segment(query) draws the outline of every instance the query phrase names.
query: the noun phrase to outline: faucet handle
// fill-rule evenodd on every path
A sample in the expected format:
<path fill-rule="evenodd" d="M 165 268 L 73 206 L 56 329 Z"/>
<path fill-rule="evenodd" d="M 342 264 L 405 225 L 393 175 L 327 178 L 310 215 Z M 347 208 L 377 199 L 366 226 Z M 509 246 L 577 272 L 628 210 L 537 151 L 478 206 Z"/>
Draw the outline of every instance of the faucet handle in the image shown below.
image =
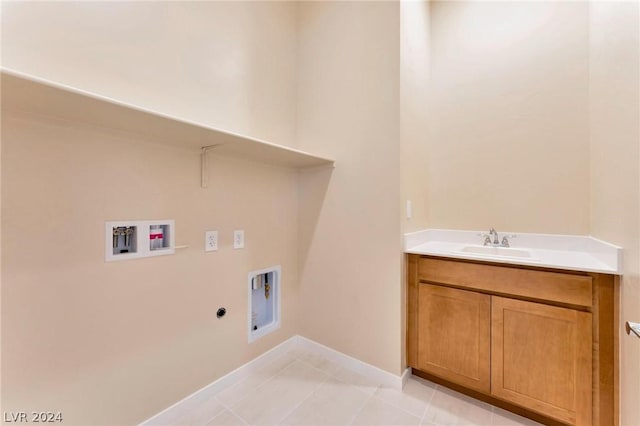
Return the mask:
<path fill-rule="evenodd" d="M 509 234 L 511 235 L 507 235 L 503 236 L 501 244 L 502 247 L 510 247 L 509 238 L 515 238 L 516 236 L 517 235 Z"/>
<path fill-rule="evenodd" d="M 486 246 L 491 244 L 491 238 L 490 234 L 482 233 L 480 233 L 476 235 L 484 238 L 483 245 Z"/>

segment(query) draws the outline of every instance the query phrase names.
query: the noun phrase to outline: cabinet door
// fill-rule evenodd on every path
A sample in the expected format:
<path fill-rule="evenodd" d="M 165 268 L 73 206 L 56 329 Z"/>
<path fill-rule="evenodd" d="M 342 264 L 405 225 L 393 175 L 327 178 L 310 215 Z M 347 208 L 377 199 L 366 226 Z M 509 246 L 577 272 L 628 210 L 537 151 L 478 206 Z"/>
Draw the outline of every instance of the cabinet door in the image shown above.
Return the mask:
<path fill-rule="evenodd" d="M 541 413 L 561 421 L 582 426 L 592 424 L 592 334 L 591 313 L 498 297 L 492 297 L 492 362 L 491 393 L 495 396 Z"/>
<path fill-rule="evenodd" d="M 490 296 L 474 292 L 427 284 L 420 284 L 418 291 L 418 352 L 417 367 L 422 371 L 433 374 L 466 387 L 488 393 L 490 389 Z"/>

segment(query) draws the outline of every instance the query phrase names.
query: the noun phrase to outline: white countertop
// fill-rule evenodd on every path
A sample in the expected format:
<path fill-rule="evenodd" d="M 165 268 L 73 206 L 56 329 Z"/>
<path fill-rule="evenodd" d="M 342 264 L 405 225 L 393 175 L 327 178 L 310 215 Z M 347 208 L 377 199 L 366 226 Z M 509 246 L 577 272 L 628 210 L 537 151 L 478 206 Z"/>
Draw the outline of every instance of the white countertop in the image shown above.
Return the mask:
<path fill-rule="evenodd" d="M 484 238 L 477 234 L 487 234 L 487 231 L 467 231 L 429 229 L 422 231 L 404 234 L 404 253 L 473 260 L 510 264 L 620 275 L 622 270 L 622 248 L 589 236 L 520 233 L 514 232 L 499 232 L 500 241 L 504 235 L 517 235 L 513 238 L 509 238 L 510 247 L 516 249 L 524 249 L 530 253 L 530 257 L 511 257 L 495 255 L 468 253 L 461 251 L 466 247 L 482 247 Z"/>

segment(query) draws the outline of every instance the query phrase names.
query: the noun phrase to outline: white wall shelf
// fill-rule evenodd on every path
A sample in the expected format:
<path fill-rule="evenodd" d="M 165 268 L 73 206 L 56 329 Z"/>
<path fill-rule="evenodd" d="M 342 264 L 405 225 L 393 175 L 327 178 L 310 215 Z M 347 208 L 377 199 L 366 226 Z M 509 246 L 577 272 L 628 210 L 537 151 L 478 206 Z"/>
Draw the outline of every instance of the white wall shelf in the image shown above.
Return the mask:
<path fill-rule="evenodd" d="M 1 100 L 3 110 L 27 113 L 58 119 L 78 122 L 133 134 L 161 143 L 197 148 L 215 145 L 214 152 L 218 155 L 239 157 L 272 165 L 296 169 L 323 167 L 333 167 L 334 160 L 314 155 L 303 151 L 215 128 L 210 126 L 157 112 L 96 94 L 8 69 L 2 68 Z"/>

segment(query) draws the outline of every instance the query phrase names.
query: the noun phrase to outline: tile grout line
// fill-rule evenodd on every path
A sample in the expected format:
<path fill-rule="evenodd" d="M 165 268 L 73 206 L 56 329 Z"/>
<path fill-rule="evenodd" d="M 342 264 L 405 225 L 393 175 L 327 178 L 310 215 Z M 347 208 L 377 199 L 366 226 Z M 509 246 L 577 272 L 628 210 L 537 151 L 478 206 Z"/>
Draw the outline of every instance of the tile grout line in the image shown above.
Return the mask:
<path fill-rule="evenodd" d="M 275 379 L 275 378 L 285 370 L 291 367 L 294 362 L 298 359 L 294 357 L 291 362 L 284 367 L 280 369 L 270 377 L 255 387 L 256 390 Z M 219 399 L 217 393 L 215 396 L 216 401 L 217 401 L 234 415 L 242 420 L 246 425 L 251 425 L 248 421 L 236 412 L 229 406 L 224 403 Z M 235 405 L 239 404 L 249 397 L 251 395 L 248 395 L 237 401 Z M 245 378 L 243 381 L 247 379 Z"/>
<path fill-rule="evenodd" d="M 277 423 L 276 421 L 276 425 L 281 425 L 283 421 L 305 402 L 311 398 L 317 390 L 319 388 L 328 381 L 331 377 L 329 375 L 325 375 L 328 376 L 317 386 L 311 391 L 307 397 L 306 397 L 292 408 L 292 409 L 285 413 L 285 414 Z"/>
<path fill-rule="evenodd" d="M 363 412 L 364 408 L 373 397 L 373 393 L 367 398 L 365 400 L 355 413 L 347 424 L 348 425 L 353 425 L 353 424 L 360 414 Z"/>
<path fill-rule="evenodd" d="M 223 402 L 218 399 L 218 395 L 215 396 L 216 401 L 225 408 L 225 409 L 238 418 L 246 425 L 250 424 L 243 418 L 244 417 L 238 415 L 232 408 Z M 212 417 L 209 421 L 210 422 L 217 417 L 216 415 L 216 417 Z M 206 422 L 205 425 L 207 424 Z"/>
<path fill-rule="evenodd" d="M 354 374 L 358 376 L 363 377 L 369 380 L 369 377 L 364 375 L 359 372 L 343 366 L 339 366 L 340 368 L 330 375 L 339 381 L 355 387 L 359 389 L 359 385 L 352 383 L 346 382 L 340 379 L 339 375 L 337 373 L 345 370 Z M 380 388 L 381 384 L 375 382 L 375 388 L 372 393 L 369 393 L 360 389 L 359 390 L 368 395 L 372 397 L 379 388 Z M 366 384 L 361 386 L 367 386 Z"/>
<path fill-rule="evenodd" d="M 377 384 L 375 390 L 370 394 L 358 388 L 357 385 L 340 380 L 336 373 L 330 374 L 303 360 L 297 358 L 297 360 L 308 366 L 313 368 L 339 381 L 348 385 L 369 396 L 357 412 L 352 421 L 354 420 L 367 403 L 373 398 L 414 417 L 418 418 L 421 422 L 438 386 L 437 383 L 435 389 L 428 401 L 423 412 L 422 417 L 418 416 L 394 403 L 386 400 L 376 395 L 377 391 L 381 388 L 381 384 Z M 338 371 L 341 369 L 347 370 L 360 376 L 366 377 L 358 372 L 342 366 Z M 326 360 L 331 361 L 326 358 L 322 357 Z M 321 384 L 325 384 L 326 380 Z"/>
<path fill-rule="evenodd" d="M 371 397 L 383 403 L 399 410 L 416 418 L 421 419 L 420 417 L 413 413 L 399 406 L 392 402 L 386 400 L 374 394 Z"/>
<path fill-rule="evenodd" d="M 215 398 L 217 402 L 233 415 L 240 419 L 245 425 L 249 425 L 249 423 L 242 417 L 235 412 L 227 405 L 218 399 L 216 394 Z M 209 420 L 210 423 L 217 416 L 214 417 Z"/>
<path fill-rule="evenodd" d="M 327 375 L 328 377 L 322 384 L 326 383 L 330 379 L 334 379 L 366 395 L 367 397 L 352 417 L 346 424 L 348 425 L 352 424 L 370 400 L 374 398 L 385 403 L 387 402 L 375 396 L 375 394 L 381 385 L 377 383 L 375 388 L 371 393 L 364 391 L 357 385 L 340 379 L 339 375 L 337 373 L 342 370 L 348 371 L 362 377 L 367 377 L 354 370 L 340 365 L 327 358 L 320 355 L 324 360 L 328 361 L 339 367 L 337 370 L 331 373 L 324 371 L 304 360 L 298 359 L 301 362 Z M 392 404 L 388 404 L 399 409 L 407 413 L 412 414 Z M 315 392 L 321 385 L 313 391 Z M 314 395 L 312 394 L 307 399 Z"/>
<path fill-rule="evenodd" d="M 317 385 L 310 393 L 310 394 L 297 404 L 282 417 L 276 424 L 279 424 L 283 421 L 296 409 L 311 397 L 319 387 L 333 377 L 332 375 L 302 360 L 295 354 L 290 363 L 278 370 L 270 377 L 256 386 L 256 390 L 273 380 L 285 370 L 291 367 L 296 362 L 298 362 L 321 373 L 325 376 L 324 380 Z M 251 424 L 238 413 L 234 411 L 231 407 L 225 404 L 215 395 L 214 399 L 218 402 L 230 412 L 243 421 L 247 425 Z M 237 401 L 236 405 L 237 405 L 250 396 L 247 396 Z M 288 352 L 277 358 L 274 362 L 286 356 L 289 352 Z M 213 420 L 213 416 L 209 421 Z"/>
<path fill-rule="evenodd" d="M 283 371 L 291 367 L 292 365 L 297 359 L 293 358 L 290 362 L 283 367 L 277 370 L 270 376 L 263 381 L 259 382 L 254 388 L 257 389 L 261 387 L 267 383 L 273 380 L 276 376 L 280 375 Z M 220 391 L 215 394 L 216 399 L 221 401 L 218 397 L 219 394 L 224 391 L 249 379 L 249 375 L 240 381 L 235 383 Z M 236 404 L 240 403 L 249 396 L 245 396 L 237 401 Z M 273 361 L 280 360 L 280 357 Z"/>
<path fill-rule="evenodd" d="M 245 425 L 249 426 L 250 424 L 247 420 L 238 413 L 234 411 L 232 410 L 234 409 L 229 409 L 229 412 L 236 417 L 242 421 Z"/>
<path fill-rule="evenodd" d="M 428 410 L 431 406 L 432 401 L 435 396 L 436 392 L 438 392 L 440 386 L 437 384 L 435 384 L 435 387 L 433 392 L 427 404 L 424 409 L 422 417 L 420 421 L 420 426 L 424 423 L 426 416 Z"/>
<path fill-rule="evenodd" d="M 421 422 L 425 416 L 427 410 L 434 396 L 439 385 L 434 383 L 435 387 L 433 392 L 426 403 L 426 405 L 421 416 L 419 416 L 407 410 L 394 402 L 388 401 L 381 397 L 376 395 L 377 392 L 382 386 L 379 385 L 371 396 L 372 397 L 384 403 L 400 410 L 414 417 L 419 418 Z M 397 391 L 401 393 L 403 391 Z"/>
<path fill-rule="evenodd" d="M 306 361 L 301 359 L 298 354 L 294 358 L 294 360 L 299 362 L 319 372 L 320 372 L 326 376 L 324 380 L 317 386 L 313 390 L 310 394 L 299 403 L 295 406 L 283 416 L 284 417 L 275 424 L 279 425 L 291 414 L 305 402 L 310 399 L 317 390 L 330 379 L 335 377 L 331 374 L 324 371 L 320 369 Z M 325 359 L 324 357 L 321 358 Z"/>
<path fill-rule="evenodd" d="M 243 418 L 236 413 L 231 409 L 223 404 L 221 404 L 222 406 L 226 408 L 224 409 L 232 415 L 239 419 L 244 425 L 249 426 L 249 423 Z M 207 423 L 204 423 L 205 426 L 207 425 L 217 417 L 225 413 L 224 412 L 224 411 L 209 419 Z"/>
<path fill-rule="evenodd" d="M 217 413 L 211 417 L 206 420 L 207 421 L 202 422 L 203 425 L 207 425 L 208 424 L 214 419 L 218 416 L 222 414 L 227 410 L 225 406 L 221 404 L 220 403 L 214 395 L 214 399 L 221 407 L 222 405 L 223 410 L 221 412 Z"/>
<path fill-rule="evenodd" d="M 320 372 L 321 372 L 331 378 L 336 378 L 334 374 L 328 372 L 321 369 L 306 361 L 296 358 L 296 360 L 307 366 L 312 368 Z"/>
<path fill-rule="evenodd" d="M 359 376 L 366 377 L 358 372 L 351 369 L 343 366 L 321 355 L 318 355 L 325 360 L 330 362 L 340 368 L 331 373 L 322 370 L 304 360 L 297 359 L 307 365 L 320 371 L 329 376 L 329 378 L 322 383 L 325 383 L 331 378 L 336 380 L 368 396 L 367 397 L 352 417 L 346 424 L 351 425 L 362 411 L 368 402 L 373 398 L 376 391 L 380 388 L 380 384 L 376 384 L 376 386 L 372 393 L 365 392 L 361 389 L 355 384 L 351 383 L 341 380 L 337 373 L 342 370 L 348 371 L 358 375 Z"/>
<path fill-rule="evenodd" d="M 306 360 L 296 357 L 296 360 L 325 374 L 341 382 L 354 387 L 360 391 L 372 397 L 378 389 L 383 385 L 375 381 L 375 389 L 370 393 L 360 389 L 358 384 L 350 383 L 340 378 L 338 374 L 341 371 L 347 371 L 364 378 L 368 380 L 372 380 L 368 376 L 360 372 L 342 365 L 320 354 L 303 349 L 299 349 L 303 352 L 317 356 L 337 367 L 338 368 L 331 372 L 323 370 Z M 364 384 L 363 387 L 368 386 Z"/>

